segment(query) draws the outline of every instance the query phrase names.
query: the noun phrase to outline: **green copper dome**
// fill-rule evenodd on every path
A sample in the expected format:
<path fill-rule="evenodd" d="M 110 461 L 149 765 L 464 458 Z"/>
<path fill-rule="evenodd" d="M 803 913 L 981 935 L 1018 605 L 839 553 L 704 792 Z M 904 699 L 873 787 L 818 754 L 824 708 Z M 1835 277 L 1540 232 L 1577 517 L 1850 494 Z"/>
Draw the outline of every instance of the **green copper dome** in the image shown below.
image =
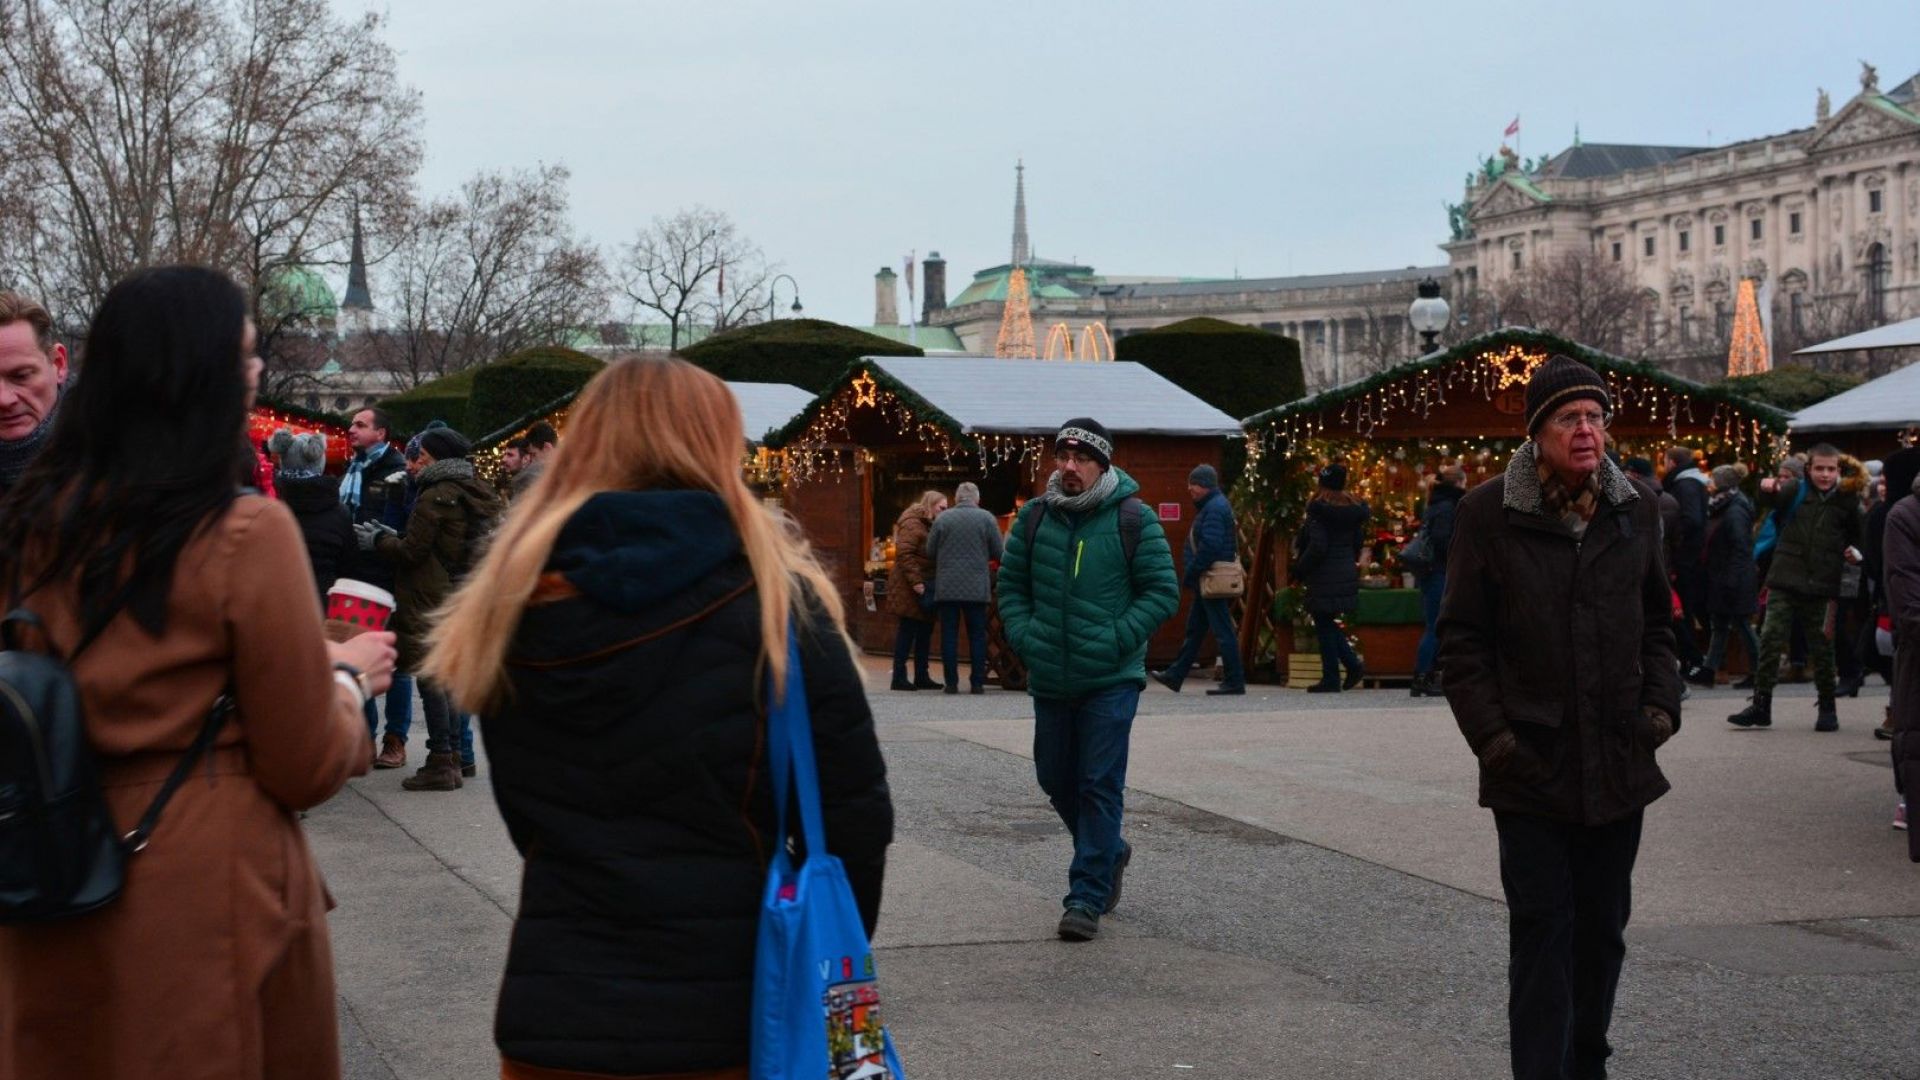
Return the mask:
<path fill-rule="evenodd" d="M 304 266 L 287 266 L 270 272 L 262 286 L 261 307 L 263 314 L 276 319 L 331 320 L 337 318 L 339 307 L 334 291 L 318 273 Z"/>

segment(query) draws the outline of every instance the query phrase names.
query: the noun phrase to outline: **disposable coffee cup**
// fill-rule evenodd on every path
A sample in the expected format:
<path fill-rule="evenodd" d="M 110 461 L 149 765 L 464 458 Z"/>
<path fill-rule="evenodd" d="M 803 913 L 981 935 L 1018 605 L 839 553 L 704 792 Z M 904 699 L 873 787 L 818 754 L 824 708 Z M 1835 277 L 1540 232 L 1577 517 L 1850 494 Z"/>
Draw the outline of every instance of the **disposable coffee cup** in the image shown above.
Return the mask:
<path fill-rule="evenodd" d="M 339 579 L 328 592 L 327 619 L 344 623 L 356 628 L 356 632 L 385 631 L 397 604 L 394 596 L 388 591 L 372 584 L 354 579 Z"/>

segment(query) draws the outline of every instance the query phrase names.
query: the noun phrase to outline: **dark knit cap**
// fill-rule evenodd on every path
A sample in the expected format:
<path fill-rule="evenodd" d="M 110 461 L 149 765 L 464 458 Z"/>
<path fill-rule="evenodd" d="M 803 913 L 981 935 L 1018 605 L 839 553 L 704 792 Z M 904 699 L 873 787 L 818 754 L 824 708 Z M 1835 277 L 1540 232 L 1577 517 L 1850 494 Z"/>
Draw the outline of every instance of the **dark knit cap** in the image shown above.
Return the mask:
<path fill-rule="evenodd" d="M 1212 465 L 1203 463 L 1195 467 L 1190 474 L 1189 479 L 1190 485 L 1216 490 L 1220 487 L 1217 472 Z"/>
<path fill-rule="evenodd" d="M 1093 418 L 1083 417 L 1067 421 L 1061 428 L 1056 438 L 1056 453 L 1065 450 L 1076 450 L 1093 457 L 1103 469 L 1110 467 L 1113 450 L 1112 439 L 1106 428 Z"/>
<path fill-rule="evenodd" d="M 450 427 L 428 429 L 421 436 L 421 449 L 432 456 L 436 461 L 452 459 L 466 458 L 471 452 L 471 443 L 466 437 Z"/>
<path fill-rule="evenodd" d="M 1889 506 L 1910 495 L 1916 478 L 1920 478 L 1920 448 L 1905 448 L 1888 455 L 1883 461 L 1882 477 L 1886 483 L 1885 500 Z"/>
<path fill-rule="evenodd" d="M 1655 469 L 1653 464 L 1648 458 L 1636 456 L 1625 460 L 1622 464 L 1624 471 L 1651 482 L 1656 479 Z"/>
<path fill-rule="evenodd" d="M 1348 478 L 1348 468 L 1339 462 L 1333 462 L 1321 469 L 1318 475 L 1318 485 L 1331 490 L 1345 490 Z"/>
<path fill-rule="evenodd" d="M 1590 367 L 1564 355 L 1556 354 L 1551 356 L 1534 371 L 1527 385 L 1525 399 L 1528 435 L 1535 434 L 1545 419 L 1571 400 L 1586 399 L 1598 402 L 1605 413 L 1611 413 L 1613 408 L 1604 379 Z"/>

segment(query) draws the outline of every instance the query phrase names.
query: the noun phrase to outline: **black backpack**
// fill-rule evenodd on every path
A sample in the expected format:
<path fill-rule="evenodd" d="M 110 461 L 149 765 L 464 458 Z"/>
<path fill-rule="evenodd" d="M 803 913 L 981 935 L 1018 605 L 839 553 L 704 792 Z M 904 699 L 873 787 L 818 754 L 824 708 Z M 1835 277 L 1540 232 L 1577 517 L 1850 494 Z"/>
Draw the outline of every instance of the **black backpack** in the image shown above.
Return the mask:
<path fill-rule="evenodd" d="M 1138 497 L 1128 496 L 1122 500 L 1117 509 L 1117 523 L 1124 561 L 1130 566 L 1141 539 L 1146 512 L 1143 502 Z M 1026 512 L 1022 525 L 1022 537 L 1030 550 L 1041 524 L 1048 511 L 1048 503 L 1044 498 L 1033 502 L 1033 509 Z"/>
<path fill-rule="evenodd" d="M 69 665 L 99 634 L 90 632 L 68 658 L 25 650 L 18 641 L 21 628 L 32 627 L 46 634 L 39 617 L 20 607 L 0 619 L 0 925 L 76 916 L 111 904 L 123 888 L 125 860 L 144 848 L 166 803 L 213 741 L 233 709 L 229 695 L 218 698 L 193 744 L 167 778 L 137 825 L 123 836 L 114 825 L 98 782 L 93 754 L 86 738 L 81 696 Z"/>

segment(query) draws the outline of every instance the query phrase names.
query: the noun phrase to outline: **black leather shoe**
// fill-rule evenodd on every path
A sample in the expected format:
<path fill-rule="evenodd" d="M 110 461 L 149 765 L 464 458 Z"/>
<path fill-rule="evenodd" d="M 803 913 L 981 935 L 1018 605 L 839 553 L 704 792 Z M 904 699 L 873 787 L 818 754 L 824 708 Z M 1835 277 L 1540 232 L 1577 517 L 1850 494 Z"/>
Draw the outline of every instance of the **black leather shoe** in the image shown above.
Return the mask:
<path fill-rule="evenodd" d="M 943 688 L 943 693 L 951 695 L 955 695 L 959 693 L 958 683 L 948 683 Z"/>
<path fill-rule="evenodd" d="M 1310 685 L 1306 688 L 1308 693 L 1334 693 L 1341 692 L 1342 688 L 1340 684 L 1322 682 Z"/>
<path fill-rule="evenodd" d="M 913 687 L 917 690 L 941 690 L 944 688 L 942 683 L 933 680 L 929 677 L 918 677 L 914 680 Z"/>
<path fill-rule="evenodd" d="M 1237 696 L 1244 695 L 1246 691 L 1244 685 L 1223 685 L 1216 688 L 1209 689 L 1205 692 L 1207 696 Z"/>
<path fill-rule="evenodd" d="M 890 689 L 894 691 L 914 691 L 918 689 L 914 683 L 901 678 L 896 678 L 891 681 Z"/>
<path fill-rule="evenodd" d="M 1357 669 L 1350 672 L 1347 676 L 1343 684 L 1343 689 L 1353 689 L 1359 686 L 1364 678 L 1364 669 Z"/>
<path fill-rule="evenodd" d="M 970 693 L 974 695 L 984 695 L 986 691 L 986 687 L 982 684 L 976 684 L 971 686 Z"/>
<path fill-rule="evenodd" d="M 1178 693 L 1181 689 L 1180 683 L 1172 681 L 1164 670 L 1160 671 L 1150 671 L 1149 675 L 1151 679 L 1173 692 Z"/>

